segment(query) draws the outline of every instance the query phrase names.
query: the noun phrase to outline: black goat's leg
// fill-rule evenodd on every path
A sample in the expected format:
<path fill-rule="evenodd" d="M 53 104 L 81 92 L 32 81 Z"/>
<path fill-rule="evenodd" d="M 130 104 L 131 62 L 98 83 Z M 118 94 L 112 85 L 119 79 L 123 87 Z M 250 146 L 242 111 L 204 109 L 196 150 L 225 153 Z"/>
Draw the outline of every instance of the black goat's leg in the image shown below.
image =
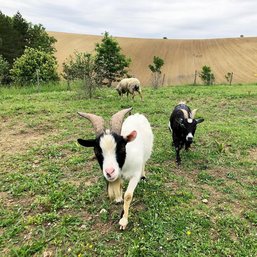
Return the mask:
<path fill-rule="evenodd" d="M 180 151 L 180 147 L 176 147 L 175 150 L 176 148 L 176 159 L 177 165 L 180 165 L 181 164 Z"/>
<path fill-rule="evenodd" d="M 185 150 L 188 151 L 191 145 L 191 142 L 186 142 L 185 145 Z"/>

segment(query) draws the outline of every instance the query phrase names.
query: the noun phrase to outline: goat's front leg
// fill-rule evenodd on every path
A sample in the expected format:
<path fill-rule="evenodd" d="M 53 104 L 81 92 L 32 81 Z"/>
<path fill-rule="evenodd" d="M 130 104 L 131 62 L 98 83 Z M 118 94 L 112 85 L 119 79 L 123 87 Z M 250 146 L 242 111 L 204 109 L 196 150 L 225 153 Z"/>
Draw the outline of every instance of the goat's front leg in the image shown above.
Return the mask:
<path fill-rule="evenodd" d="M 175 146 L 176 154 L 176 159 L 177 165 L 180 165 L 181 164 L 180 151 L 182 147 L 179 145 L 180 146 Z"/>
<path fill-rule="evenodd" d="M 124 196 L 123 215 L 119 222 L 120 228 L 122 230 L 124 230 L 126 227 L 128 223 L 128 215 L 129 209 L 133 196 L 134 191 L 140 179 L 140 175 L 139 177 L 132 177 L 129 182 L 128 187 L 124 195 Z M 138 174 L 142 175 L 140 173 L 140 172 Z"/>
<path fill-rule="evenodd" d="M 110 199 L 116 201 L 114 202 L 118 203 L 122 202 L 122 181 L 119 177 L 116 181 L 112 182 L 107 182 L 107 187 L 108 195 Z"/>
<path fill-rule="evenodd" d="M 144 180 L 146 179 L 145 166 L 144 164 L 142 168 L 141 179 Z"/>
<path fill-rule="evenodd" d="M 181 164 L 180 151 L 182 147 L 180 140 L 178 139 L 174 133 L 173 131 L 173 146 L 175 146 L 176 156 L 176 161 L 177 165 L 180 165 Z"/>
<path fill-rule="evenodd" d="M 191 145 L 191 142 L 186 142 L 185 145 L 185 150 L 188 151 Z"/>

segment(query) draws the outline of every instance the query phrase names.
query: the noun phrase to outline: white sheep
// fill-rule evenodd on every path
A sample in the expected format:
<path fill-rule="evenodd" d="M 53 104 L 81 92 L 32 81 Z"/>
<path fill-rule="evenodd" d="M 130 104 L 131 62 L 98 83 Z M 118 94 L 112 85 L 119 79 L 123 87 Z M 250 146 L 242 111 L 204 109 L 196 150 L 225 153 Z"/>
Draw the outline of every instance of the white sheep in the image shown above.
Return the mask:
<path fill-rule="evenodd" d="M 141 100 L 143 100 L 142 96 L 141 89 L 140 81 L 136 78 L 125 78 L 120 81 L 116 87 L 116 89 L 120 96 L 122 96 L 126 93 L 128 98 L 128 94 L 132 94 L 132 98 L 134 101 L 135 93 L 136 92 L 138 92 L 141 98 Z"/>
<path fill-rule="evenodd" d="M 132 200 L 134 191 L 140 179 L 145 177 L 145 165 L 151 154 L 153 145 L 153 134 L 150 124 L 144 115 L 140 114 L 135 114 L 130 116 L 123 122 L 126 113 L 130 112 L 132 108 L 128 108 L 120 111 L 114 115 L 111 120 L 111 129 L 104 130 L 104 121 L 102 117 L 86 113 L 78 113 L 82 116 L 90 120 L 95 128 L 97 138 L 89 140 L 78 139 L 78 143 L 86 147 L 94 147 L 95 154 L 104 176 L 108 184 L 108 192 L 109 198 L 113 199 L 117 202 L 122 202 L 122 178 L 129 180 L 128 186 L 124 196 L 124 201 L 122 218 L 119 220 L 120 229 L 124 230 L 128 223 L 128 215 L 130 204 Z"/>

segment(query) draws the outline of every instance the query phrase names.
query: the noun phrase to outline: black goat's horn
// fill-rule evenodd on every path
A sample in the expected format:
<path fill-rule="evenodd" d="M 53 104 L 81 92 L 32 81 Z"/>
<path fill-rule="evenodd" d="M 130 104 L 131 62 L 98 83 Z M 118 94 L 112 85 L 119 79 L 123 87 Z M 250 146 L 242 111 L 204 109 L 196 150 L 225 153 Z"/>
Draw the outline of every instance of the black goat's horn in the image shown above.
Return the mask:
<path fill-rule="evenodd" d="M 191 117 L 193 120 L 195 117 L 196 113 L 198 109 L 194 109 L 192 112 Z"/>

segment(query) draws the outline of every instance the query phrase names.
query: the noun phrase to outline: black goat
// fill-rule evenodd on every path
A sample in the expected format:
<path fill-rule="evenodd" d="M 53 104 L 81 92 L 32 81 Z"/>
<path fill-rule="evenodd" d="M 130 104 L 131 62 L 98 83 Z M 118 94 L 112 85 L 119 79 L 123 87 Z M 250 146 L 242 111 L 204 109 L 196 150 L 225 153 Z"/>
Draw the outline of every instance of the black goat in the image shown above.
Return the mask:
<path fill-rule="evenodd" d="M 178 165 L 181 163 L 181 159 L 179 153 L 185 144 L 185 150 L 188 150 L 193 141 L 193 139 L 196 129 L 197 125 L 205 120 L 202 118 L 198 119 L 194 119 L 197 109 L 196 109 L 191 112 L 190 108 L 184 103 L 182 102 L 176 106 L 171 114 L 169 124 L 169 128 L 172 134 L 173 140 L 173 145 L 175 146 L 176 154 L 176 161 Z"/>

